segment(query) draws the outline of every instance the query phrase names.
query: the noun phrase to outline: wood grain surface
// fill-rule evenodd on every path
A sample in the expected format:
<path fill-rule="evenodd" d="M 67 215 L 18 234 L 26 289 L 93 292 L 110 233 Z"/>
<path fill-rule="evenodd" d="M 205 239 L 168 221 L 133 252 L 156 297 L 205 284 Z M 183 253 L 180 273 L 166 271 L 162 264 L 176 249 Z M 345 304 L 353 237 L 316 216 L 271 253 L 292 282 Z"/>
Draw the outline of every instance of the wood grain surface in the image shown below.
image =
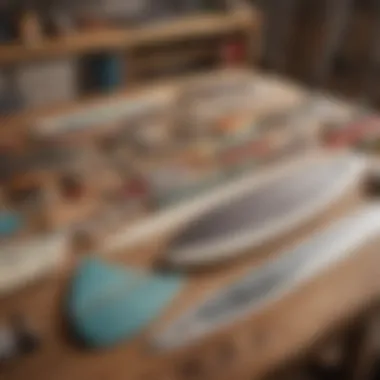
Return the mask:
<path fill-rule="evenodd" d="M 81 380 L 85 379 L 98 380 L 108 379 L 119 380 L 230 379 L 258 379 L 278 367 L 307 353 L 319 340 L 345 325 L 380 298 L 380 257 L 377 250 L 378 241 L 373 242 L 342 263 L 333 266 L 326 272 L 279 301 L 241 322 L 180 350 L 167 352 L 154 350 L 148 343 L 150 334 L 163 328 L 186 308 L 216 289 L 239 277 L 246 272 L 330 222 L 348 213 L 367 201 L 361 188 L 349 193 L 326 212 L 300 228 L 250 254 L 226 265 L 204 272 L 189 273 L 188 285 L 163 316 L 134 340 L 105 351 L 92 351 L 80 346 L 72 337 L 65 322 L 65 297 L 71 274 L 80 259 L 80 254 L 71 254 L 63 266 L 46 278 L 18 292 L 0 299 L 0 323 L 15 313 L 23 313 L 40 332 L 43 343 L 40 350 L 30 355 L 0 367 L 0 380 Z M 170 242 L 170 236 L 162 236 L 132 250 L 121 252 L 106 259 L 120 264 L 150 269 L 154 267 Z M 63 107 L 54 111 L 25 114 L 17 120 L 25 128 L 30 122 L 48 114 L 53 115 L 79 108 L 82 104 Z"/>
<path fill-rule="evenodd" d="M 0 300 L 0 319 L 17 312 L 24 313 L 40 331 L 43 342 L 41 349 L 36 353 L 9 364 L 0 371 L 1 379 L 78 380 L 83 378 L 100 379 L 187 379 L 190 375 L 200 379 L 257 378 L 303 353 L 316 341 L 367 308 L 380 294 L 379 258 L 375 244 L 370 244 L 346 261 L 331 268 L 325 273 L 282 300 L 247 319 L 188 347 L 172 352 L 156 351 L 148 343 L 150 333 L 159 330 L 183 310 L 213 290 L 231 281 L 278 252 L 289 247 L 298 240 L 361 205 L 364 201 L 361 192 L 353 192 L 326 213 L 289 235 L 264 247 L 260 251 L 212 271 L 191 274 L 188 286 L 161 318 L 136 339 L 106 351 L 91 351 L 79 346 L 69 335 L 64 316 L 65 290 L 69 284 L 70 274 L 79 258 L 73 256 L 68 259 L 66 265 L 52 276 L 18 293 Z M 151 268 L 165 248 L 168 238 L 162 238 L 151 242 L 133 251 L 115 256 L 113 260 L 122 265 Z"/>

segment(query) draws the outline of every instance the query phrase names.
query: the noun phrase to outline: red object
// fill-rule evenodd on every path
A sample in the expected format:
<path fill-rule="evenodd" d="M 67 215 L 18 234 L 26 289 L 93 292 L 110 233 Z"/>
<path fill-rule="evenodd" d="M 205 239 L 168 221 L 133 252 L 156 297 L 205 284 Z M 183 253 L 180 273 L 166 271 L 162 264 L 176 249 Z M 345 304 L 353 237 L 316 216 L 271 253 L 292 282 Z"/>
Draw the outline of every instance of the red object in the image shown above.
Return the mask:
<path fill-rule="evenodd" d="M 229 42 L 222 46 L 222 50 L 221 54 L 223 63 L 227 64 L 228 65 L 233 65 L 242 63 L 245 59 L 246 52 L 245 49 L 244 45 L 240 42 L 232 41 L 234 42 Z"/>
<path fill-rule="evenodd" d="M 367 117 L 359 122 L 351 124 L 339 131 L 332 132 L 327 136 L 326 141 L 329 146 L 338 147 L 349 146 L 358 142 L 369 134 L 374 133 L 380 133 L 380 119 L 377 117 Z"/>

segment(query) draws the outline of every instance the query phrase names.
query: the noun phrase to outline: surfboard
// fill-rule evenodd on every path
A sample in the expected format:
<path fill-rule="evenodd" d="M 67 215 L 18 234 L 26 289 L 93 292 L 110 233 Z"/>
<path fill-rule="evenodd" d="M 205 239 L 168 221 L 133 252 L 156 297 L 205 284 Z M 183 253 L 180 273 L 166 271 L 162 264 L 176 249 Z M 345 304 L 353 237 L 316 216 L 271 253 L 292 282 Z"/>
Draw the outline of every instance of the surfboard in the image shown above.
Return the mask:
<path fill-rule="evenodd" d="M 363 157 L 351 154 L 305 159 L 295 165 L 274 171 L 255 183 L 247 181 L 222 201 L 192 220 L 176 237 L 165 257 L 165 261 L 170 265 L 183 267 L 216 264 L 229 259 L 234 258 L 249 250 L 254 253 L 254 248 L 259 246 L 299 227 L 340 200 L 343 195 L 358 184 L 358 180 L 366 170 L 366 161 Z"/>
<path fill-rule="evenodd" d="M 166 350 L 181 347 L 247 317 L 284 297 L 295 290 L 303 284 L 335 264 L 347 258 L 373 239 L 380 236 L 380 204 L 364 205 L 348 216 L 334 222 L 324 229 L 309 237 L 265 264 L 254 269 L 237 281 L 219 290 L 183 314 L 176 320 L 162 330 L 152 336 L 151 342 L 155 347 Z"/>
<path fill-rule="evenodd" d="M 131 98 L 122 98 L 105 101 L 104 103 L 91 106 L 62 115 L 54 116 L 48 116 L 37 120 L 33 130 L 36 135 L 42 137 L 51 137 L 82 130 L 90 129 L 94 127 L 99 128 L 104 128 L 109 123 L 118 121 L 161 107 L 165 107 L 170 98 L 170 94 L 165 93 L 165 91 L 139 94 L 138 96 Z"/>
<path fill-rule="evenodd" d="M 9 292 L 16 290 L 25 285 L 47 274 L 64 262 L 67 252 L 68 240 L 68 234 L 60 232 L 44 236 L 31 237 L 26 240 L 16 241 L 1 244 L 0 249 L 0 296 Z"/>
<path fill-rule="evenodd" d="M 291 227 L 295 227 L 337 201 L 347 192 L 354 189 L 366 171 L 367 163 L 363 156 L 347 154 L 335 154 L 324 157 L 315 152 L 307 155 L 303 154 L 292 159 L 287 159 L 282 163 L 249 172 L 243 176 L 226 181 L 220 186 L 205 193 L 158 212 L 151 217 L 119 229 L 105 238 L 99 252 L 106 254 L 112 254 L 122 249 L 136 247 L 147 239 L 175 233 L 182 231 L 163 259 L 172 265 L 206 264 L 212 257 L 193 253 L 182 253 L 183 244 L 178 244 L 185 232 L 196 227 L 198 223 L 210 215 L 216 210 L 220 210 L 234 202 L 239 200 L 248 194 L 253 194 L 264 186 L 269 187 L 277 183 L 287 183 L 288 188 L 292 190 L 292 182 L 295 178 L 302 182 L 302 175 L 308 174 L 308 178 L 312 177 L 311 171 L 315 169 L 320 165 L 327 170 L 334 161 L 338 163 L 333 166 L 331 176 L 317 176 L 322 183 L 318 187 L 320 197 L 311 197 L 308 193 L 309 188 L 305 189 L 306 200 L 309 207 L 304 209 L 307 215 L 303 215 L 297 210 L 292 210 L 293 220 L 288 215 L 282 214 L 284 220 L 279 220 L 269 228 L 260 228 L 261 232 L 266 232 L 264 240 L 261 236 L 255 236 L 255 241 L 247 245 L 251 247 L 272 237 L 278 236 L 279 232 L 284 232 Z M 222 256 L 217 252 L 213 261 L 221 260 Z M 343 175 L 340 182 L 337 176 L 340 172 Z M 294 207 L 294 201 L 298 204 L 297 197 L 292 197 Z M 239 248 L 235 243 L 233 249 Z M 313 204 L 318 200 L 321 204 Z M 336 183 L 336 189 L 332 184 Z M 273 217 L 279 217 L 276 213 Z M 283 199 L 282 194 L 279 200 Z M 290 205 L 286 209 L 291 209 Z"/>

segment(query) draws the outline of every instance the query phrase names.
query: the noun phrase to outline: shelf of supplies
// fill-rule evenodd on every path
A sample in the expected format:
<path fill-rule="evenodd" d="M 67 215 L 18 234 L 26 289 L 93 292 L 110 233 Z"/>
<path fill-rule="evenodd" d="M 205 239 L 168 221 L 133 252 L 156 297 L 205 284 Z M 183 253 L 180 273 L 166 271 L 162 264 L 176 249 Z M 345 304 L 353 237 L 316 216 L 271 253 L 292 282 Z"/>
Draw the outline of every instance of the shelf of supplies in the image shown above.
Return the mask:
<path fill-rule="evenodd" d="M 228 13 L 210 14 L 203 14 L 169 21 L 157 23 L 131 29 L 115 29 L 96 31 L 79 32 L 71 35 L 47 39 L 33 45 L 26 46 L 19 43 L 0 45 L 0 64 L 4 65 L 40 59 L 45 59 L 62 56 L 121 49 L 126 50 L 136 47 L 151 44 L 178 41 L 190 38 L 200 38 L 238 31 L 249 31 L 259 26 L 260 18 L 258 12 L 253 9 L 249 11 L 237 11 Z"/>

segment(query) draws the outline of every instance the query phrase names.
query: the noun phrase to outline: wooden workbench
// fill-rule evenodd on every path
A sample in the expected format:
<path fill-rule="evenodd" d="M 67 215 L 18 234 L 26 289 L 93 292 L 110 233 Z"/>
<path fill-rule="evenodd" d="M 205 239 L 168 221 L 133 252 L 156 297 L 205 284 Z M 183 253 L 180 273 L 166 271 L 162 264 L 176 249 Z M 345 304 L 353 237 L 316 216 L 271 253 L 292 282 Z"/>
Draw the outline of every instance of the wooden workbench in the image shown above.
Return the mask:
<path fill-rule="evenodd" d="M 64 322 L 64 293 L 77 258 L 71 257 L 63 267 L 49 278 L 0 301 L 0 320 L 16 312 L 22 312 L 40 330 L 43 341 L 41 349 L 30 356 L 9 364 L 0 374 L 0 378 L 6 380 L 18 380 L 25 379 L 36 380 L 129 379 L 133 380 L 160 379 L 187 379 L 189 365 L 199 369 L 195 379 L 256 379 L 276 368 L 309 352 L 315 343 L 332 332 L 343 327 L 380 298 L 380 259 L 377 248 L 379 241 L 375 241 L 342 263 L 334 266 L 322 275 L 306 284 L 293 293 L 242 322 L 183 349 L 173 352 L 154 352 L 145 339 L 150 332 L 158 330 L 168 317 L 160 319 L 135 340 L 104 351 L 91 351 L 79 346 L 71 339 Z M 259 254 L 252 255 L 216 271 L 194 274 L 182 297 L 177 298 L 165 315 L 170 315 L 181 310 L 188 302 L 190 297 L 195 300 L 219 283 L 235 277 L 291 245 L 296 241 L 316 230 L 333 218 L 337 218 L 363 202 L 361 197 L 354 193 L 342 199 L 339 205 L 286 237 L 272 243 L 262 249 Z M 148 268 L 152 266 L 159 255 L 165 251 L 166 239 L 152 241 L 132 251 L 115 256 L 112 260 L 120 264 Z M 226 349 L 232 348 L 229 358 L 224 357 Z"/>
<path fill-rule="evenodd" d="M 315 343 L 337 329 L 347 324 L 380 298 L 380 257 L 377 252 L 376 244 L 371 244 L 346 261 L 331 268 L 325 273 L 288 296 L 244 321 L 198 343 L 175 352 L 161 353 L 153 351 L 146 343 L 147 334 L 160 328 L 168 316 L 179 312 L 190 299 L 195 300 L 204 294 L 205 289 L 209 289 L 240 275 L 253 266 L 287 248 L 333 218 L 337 218 L 364 201 L 361 196 L 353 195 L 341 200 L 339 207 L 333 209 L 282 239 L 278 240 L 263 248 L 259 255 L 249 256 L 217 271 L 193 274 L 184 297 L 178 297 L 163 320 L 159 320 L 133 342 L 122 344 L 110 350 L 94 352 L 79 346 L 69 337 L 64 321 L 64 302 L 65 292 L 77 258 L 71 256 L 57 272 L 35 284 L 0 300 L 0 323 L 13 313 L 22 312 L 40 331 L 43 342 L 40 351 L 8 365 L 0 371 L 0 380 L 80 380 L 84 379 L 141 380 L 157 379 L 162 380 L 189 379 L 186 368 L 190 365 L 198 366 L 200 372 L 194 379 L 257 379 L 276 368 L 309 352 Z M 151 268 L 159 256 L 165 252 L 168 237 L 164 236 L 137 247 L 132 251 L 125 251 L 108 259 L 124 265 Z M 68 105 L 51 110 L 24 114 L 12 120 L 16 130 L 23 131 L 42 117 L 52 116 L 78 109 L 84 105 L 102 102 L 105 98 L 78 105 Z M 223 357 L 226 348 L 233 350 L 229 358 Z M 114 95 L 127 98 L 134 93 Z"/>

